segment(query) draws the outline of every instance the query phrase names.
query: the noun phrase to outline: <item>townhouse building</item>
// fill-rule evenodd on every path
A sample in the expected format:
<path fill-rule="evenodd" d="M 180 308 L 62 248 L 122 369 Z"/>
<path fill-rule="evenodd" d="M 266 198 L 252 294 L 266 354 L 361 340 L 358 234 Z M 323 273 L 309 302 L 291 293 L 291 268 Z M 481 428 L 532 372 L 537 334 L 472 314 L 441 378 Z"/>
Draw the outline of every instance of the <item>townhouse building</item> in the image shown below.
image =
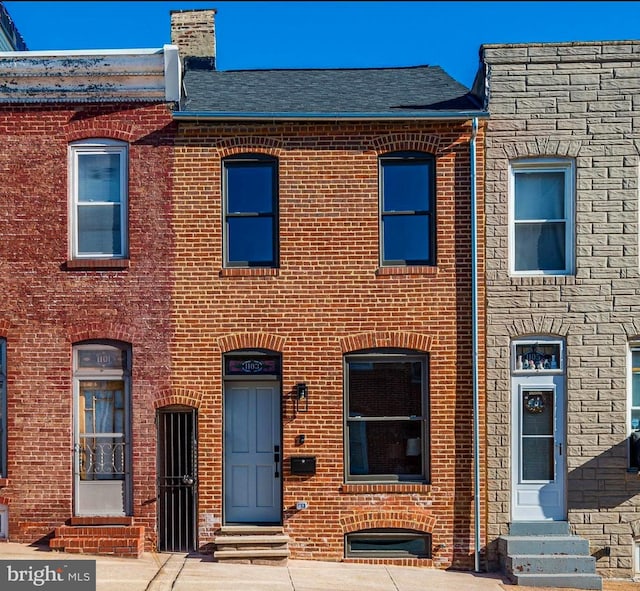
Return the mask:
<path fill-rule="evenodd" d="M 485 45 L 480 49 L 490 120 L 487 127 L 486 146 L 487 461 L 489 562 L 508 559 L 513 538 L 528 534 L 579 537 L 588 542 L 587 554 L 601 576 L 627 578 L 639 573 L 640 523 L 640 484 L 635 439 L 640 423 L 640 286 L 638 240 L 638 151 L 640 147 L 640 43 L 636 41 Z M 600 588 L 585 573 L 585 588 Z M 577 574 L 570 586 L 579 586 Z"/>
<path fill-rule="evenodd" d="M 170 265 L 173 246 L 170 218 L 172 146 L 171 105 L 179 99 L 179 63 L 176 48 L 166 46 L 162 49 L 49 52 L 9 51 L 0 53 L 0 168 L 3 178 L 0 199 L 0 290 L 3 302 L 0 312 L 0 537 L 23 543 L 51 542 L 52 547 L 71 551 L 104 552 L 135 556 L 156 544 L 156 436 L 154 400 L 161 399 L 170 386 Z M 82 526 L 94 526 L 87 538 L 81 541 Z"/>
<path fill-rule="evenodd" d="M 483 458 L 484 368 L 475 355 L 484 330 L 484 307 L 474 310 L 474 273 L 483 274 L 482 225 L 473 241 L 474 200 L 482 204 L 483 109 L 474 95 L 436 66 L 369 69 L 216 71 L 213 10 L 172 12 L 172 43 L 180 48 L 184 69 L 184 97 L 173 115 L 177 128 L 173 168 L 172 231 L 175 241 L 172 290 L 171 393 L 161 410 L 167 428 L 157 445 L 188 451 L 161 460 L 159 470 L 175 477 L 185 473 L 180 501 L 166 497 L 159 516 L 160 523 L 176 515 L 180 528 L 160 536 L 160 548 L 211 549 L 216 560 L 309 559 L 370 561 L 471 568 L 485 534 L 479 515 L 486 483 L 475 470 Z"/>

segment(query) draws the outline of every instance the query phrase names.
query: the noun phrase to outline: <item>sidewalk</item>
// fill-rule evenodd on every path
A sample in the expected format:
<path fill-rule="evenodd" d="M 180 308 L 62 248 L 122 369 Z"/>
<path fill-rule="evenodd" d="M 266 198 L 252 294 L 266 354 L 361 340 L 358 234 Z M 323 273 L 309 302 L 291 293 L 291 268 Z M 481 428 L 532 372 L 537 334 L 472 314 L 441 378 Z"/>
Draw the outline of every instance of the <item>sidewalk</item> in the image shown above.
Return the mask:
<path fill-rule="evenodd" d="M 480 574 L 442 571 L 429 568 L 353 564 L 295 560 L 289 560 L 288 566 L 267 566 L 236 564 L 221 564 L 213 562 L 210 556 L 186 556 L 182 554 L 157 554 L 145 553 L 141 559 L 129 559 L 50 552 L 47 547 L 38 548 L 14 543 L 1 543 L 0 548 L 0 559 L 49 560 L 96 560 L 97 591 L 366 591 L 505 591 L 503 579 L 497 574 Z"/>

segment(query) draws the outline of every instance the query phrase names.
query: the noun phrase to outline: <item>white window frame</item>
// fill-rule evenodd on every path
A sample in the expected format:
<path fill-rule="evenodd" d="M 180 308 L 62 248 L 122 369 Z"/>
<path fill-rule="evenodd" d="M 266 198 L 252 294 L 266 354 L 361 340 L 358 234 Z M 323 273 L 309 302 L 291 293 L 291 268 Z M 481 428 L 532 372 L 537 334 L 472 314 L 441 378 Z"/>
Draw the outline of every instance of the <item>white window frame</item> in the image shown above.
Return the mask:
<path fill-rule="evenodd" d="M 534 158 L 514 161 L 509 164 L 509 264 L 510 274 L 515 276 L 564 275 L 571 275 L 575 273 L 575 168 L 573 160 L 563 159 L 545 159 Z M 564 186 L 565 195 L 564 204 L 565 208 L 563 220 L 530 219 L 526 222 L 540 222 L 565 221 L 565 269 L 547 270 L 538 269 L 534 270 L 515 270 L 515 177 L 519 172 L 563 172 L 565 181 Z"/>
<path fill-rule="evenodd" d="M 70 221 L 70 250 L 72 259 L 123 259 L 128 257 L 128 144 L 120 141 L 105 139 L 91 139 L 75 142 L 69 145 L 69 169 Z M 120 156 L 120 215 L 121 240 L 119 252 L 109 253 L 88 253 L 79 251 L 78 242 L 78 174 L 79 168 L 78 159 L 81 154 L 116 154 Z M 112 202 L 95 202 L 95 205 L 112 205 Z"/>

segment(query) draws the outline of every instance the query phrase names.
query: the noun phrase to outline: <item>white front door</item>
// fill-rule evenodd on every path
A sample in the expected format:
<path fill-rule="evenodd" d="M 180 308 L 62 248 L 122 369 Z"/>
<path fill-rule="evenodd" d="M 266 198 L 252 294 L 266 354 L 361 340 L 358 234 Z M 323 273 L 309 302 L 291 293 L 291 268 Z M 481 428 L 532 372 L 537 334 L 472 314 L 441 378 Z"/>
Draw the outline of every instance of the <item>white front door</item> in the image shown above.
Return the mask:
<path fill-rule="evenodd" d="M 280 394 L 279 382 L 227 382 L 225 388 L 224 413 L 224 505 L 225 523 L 280 523 L 282 514 L 281 498 Z"/>
<path fill-rule="evenodd" d="M 566 520 L 565 480 L 566 468 L 565 452 L 565 407 L 564 376 L 557 375 L 549 376 L 532 375 L 514 378 L 512 390 L 513 399 L 512 410 L 512 521 Z"/>

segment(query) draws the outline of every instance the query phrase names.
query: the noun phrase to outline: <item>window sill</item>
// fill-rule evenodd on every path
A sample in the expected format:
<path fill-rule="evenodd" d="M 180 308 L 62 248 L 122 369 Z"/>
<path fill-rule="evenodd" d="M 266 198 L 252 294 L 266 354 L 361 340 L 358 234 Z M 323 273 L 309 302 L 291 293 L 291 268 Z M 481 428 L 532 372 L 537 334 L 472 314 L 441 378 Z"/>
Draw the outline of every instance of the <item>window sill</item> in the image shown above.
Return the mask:
<path fill-rule="evenodd" d="M 411 275 L 436 275 L 439 269 L 435 266 L 409 266 L 407 267 L 379 267 L 376 271 L 376 276 L 388 276 Z"/>
<path fill-rule="evenodd" d="M 63 266 L 64 270 L 124 270 L 129 268 L 129 259 L 72 259 L 66 261 Z"/>
<path fill-rule="evenodd" d="M 219 277 L 251 277 L 274 276 L 278 276 L 279 272 L 279 268 L 262 268 L 264 267 L 247 268 L 241 267 L 243 268 L 224 268 L 220 270 Z"/>
<path fill-rule="evenodd" d="M 0 478 L 0 488 L 3 488 L 9 486 L 9 479 L 7 478 Z"/>
<path fill-rule="evenodd" d="M 406 483 L 395 483 L 354 483 L 342 484 L 340 490 L 341 494 L 384 494 L 395 493 L 402 494 L 425 493 L 430 492 L 430 485 L 424 482 Z"/>

